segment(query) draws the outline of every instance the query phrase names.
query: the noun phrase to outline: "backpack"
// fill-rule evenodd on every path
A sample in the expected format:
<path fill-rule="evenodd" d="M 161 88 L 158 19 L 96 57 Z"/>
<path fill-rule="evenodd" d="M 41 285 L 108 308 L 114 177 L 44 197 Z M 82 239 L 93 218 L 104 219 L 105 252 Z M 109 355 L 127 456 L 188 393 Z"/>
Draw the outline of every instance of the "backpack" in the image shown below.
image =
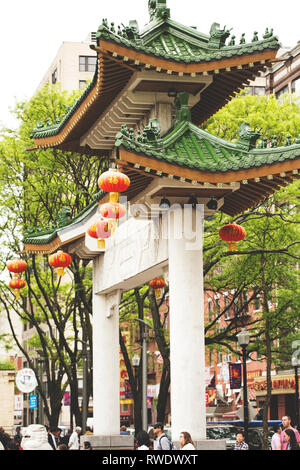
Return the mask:
<path fill-rule="evenodd" d="M 160 442 L 163 437 L 164 437 L 168 440 L 169 446 L 169 450 L 176 450 L 176 448 L 172 442 L 166 435 L 166 434 L 163 433 L 160 437 L 159 440 L 159 445 L 161 448 L 161 444 Z"/>

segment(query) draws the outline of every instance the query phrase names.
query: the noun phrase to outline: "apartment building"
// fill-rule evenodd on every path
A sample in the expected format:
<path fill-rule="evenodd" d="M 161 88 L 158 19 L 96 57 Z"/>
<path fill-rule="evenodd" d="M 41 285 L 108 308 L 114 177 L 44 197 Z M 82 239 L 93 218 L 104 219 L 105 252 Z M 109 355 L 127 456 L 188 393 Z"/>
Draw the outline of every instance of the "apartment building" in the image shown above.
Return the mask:
<path fill-rule="evenodd" d="M 89 48 L 91 44 L 95 43 L 95 33 L 90 33 L 83 42 L 63 42 L 60 47 L 55 58 L 46 72 L 38 87 L 39 90 L 47 83 L 56 84 L 54 83 L 59 83 L 63 92 L 65 90 L 70 91 L 78 89 L 82 90 L 86 87 L 87 81 L 91 80 L 94 74 L 96 67 L 96 52 Z"/>

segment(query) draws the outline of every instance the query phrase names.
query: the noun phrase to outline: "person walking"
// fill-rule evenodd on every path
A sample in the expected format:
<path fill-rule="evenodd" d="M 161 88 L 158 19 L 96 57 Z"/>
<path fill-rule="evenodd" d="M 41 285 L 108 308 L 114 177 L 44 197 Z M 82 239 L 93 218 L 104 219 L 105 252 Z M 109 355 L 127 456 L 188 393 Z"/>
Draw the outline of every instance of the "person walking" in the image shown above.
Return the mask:
<path fill-rule="evenodd" d="M 271 449 L 274 450 L 279 450 L 280 444 L 280 437 L 282 430 L 281 426 L 279 425 L 277 425 L 273 427 L 273 429 L 274 433 L 271 440 Z"/>
<path fill-rule="evenodd" d="M 53 450 L 57 450 L 58 443 L 57 436 L 57 429 L 55 426 L 51 426 L 48 431 L 48 442 L 52 448 Z"/>
<path fill-rule="evenodd" d="M 149 450 L 150 448 L 150 438 L 147 432 L 143 430 L 137 434 L 137 446 L 138 444 L 137 450 Z"/>
<path fill-rule="evenodd" d="M 57 449 L 58 451 L 62 451 L 65 450 L 63 451 L 69 450 L 66 444 L 61 443 L 61 444 L 58 445 Z"/>
<path fill-rule="evenodd" d="M 164 427 L 162 423 L 156 423 L 153 428 L 156 439 L 154 442 L 154 450 L 170 450 L 174 449 L 172 442 L 171 442 L 163 431 Z"/>
<path fill-rule="evenodd" d="M 69 445 L 69 450 L 79 450 L 80 446 L 79 441 L 79 435 L 81 434 L 82 428 L 78 426 L 77 426 L 72 434 L 71 434 L 68 445 Z"/>
<path fill-rule="evenodd" d="M 126 426 L 121 426 L 120 431 L 120 435 L 129 435 L 129 431 L 128 433 Z"/>
<path fill-rule="evenodd" d="M 249 446 L 248 445 L 245 441 L 245 435 L 243 431 L 238 431 L 236 437 L 236 442 L 233 450 L 249 450 Z"/>
<path fill-rule="evenodd" d="M 0 430 L 0 441 L 2 444 L 5 450 L 7 450 L 8 445 L 12 442 L 12 440 L 9 434 L 5 432 L 4 428 L 1 425 Z"/>
<path fill-rule="evenodd" d="M 180 446 L 180 450 L 196 450 L 194 442 L 192 440 L 191 435 L 187 432 L 181 432 L 180 437 L 179 435 Z"/>
<path fill-rule="evenodd" d="M 83 444 L 83 450 L 93 450 L 93 449 L 90 442 L 88 441 L 84 441 Z"/>
<path fill-rule="evenodd" d="M 281 433 L 280 438 L 280 445 L 279 450 L 288 450 L 289 445 L 289 441 L 286 439 L 286 435 L 285 431 L 289 430 L 291 430 L 295 433 L 295 437 L 299 445 L 300 441 L 300 435 L 298 431 L 294 428 L 291 425 L 291 420 L 290 416 L 283 416 L 282 418 L 283 430 L 284 432 Z"/>
<path fill-rule="evenodd" d="M 17 438 L 21 441 L 22 439 L 21 426 L 17 426 L 15 432 L 14 439 Z"/>
<path fill-rule="evenodd" d="M 287 448 L 284 450 L 300 450 L 300 449 L 299 445 L 297 441 L 295 432 L 291 429 L 287 429 L 282 432 L 285 434 L 284 438 L 285 442 L 287 442 Z"/>

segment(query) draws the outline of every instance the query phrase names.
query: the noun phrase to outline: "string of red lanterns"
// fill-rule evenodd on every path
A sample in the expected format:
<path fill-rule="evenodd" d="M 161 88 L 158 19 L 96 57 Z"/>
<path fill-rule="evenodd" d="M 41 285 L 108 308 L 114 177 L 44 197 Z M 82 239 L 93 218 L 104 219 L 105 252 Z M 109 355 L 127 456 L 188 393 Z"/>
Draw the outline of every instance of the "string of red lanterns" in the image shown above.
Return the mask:
<path fill-rule="evenodd" d="M 15 259 L 13 260 L 8 262 L 6 266 L 9 271 L 14 275 L 13 279 L 11 279 L 9 283 L 9 287 L 14 290 L 14 293 L 16 297 L 16 299 L 18 299 L 20 295 L 20 290 L 26 287 L 26 281 L 21 278 L 21 274 L 27 270 L 28 268 L 28 264 L 23 260 L 19 259 Z"/>
<path fill-rule="evenodd" d="M 130 185 L 130 180 L 127 175 L 120 172 L 116 169 L 111 168 L 100 176 L 98 182 L 99 188 L 109 193 L 109 202 L 101 205 L 99 211 L 101 215 L 105 220 L 101 219 L 88 228 L 87 233 L 92 238 L 97 239 L 97 247 L 101 249 L 105 249 L 105 239 L 110 238 L 114 233 L 118 220 L 126 215 L 126 207 L 119 203 L 119 193 L 126 191 Z"/>

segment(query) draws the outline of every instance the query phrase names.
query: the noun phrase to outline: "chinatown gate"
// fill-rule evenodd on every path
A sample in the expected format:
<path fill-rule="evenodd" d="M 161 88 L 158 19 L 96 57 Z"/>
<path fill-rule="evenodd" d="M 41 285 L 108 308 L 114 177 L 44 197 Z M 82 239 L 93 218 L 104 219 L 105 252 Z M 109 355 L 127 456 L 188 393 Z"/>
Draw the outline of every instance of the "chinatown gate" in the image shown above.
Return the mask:
<path fill-rule="evenodd" d="M 269 146 L 259 133 L 250 129 L 247 123 L 241 124 L 235 145 L 209 134 L 197 127 L 218 110 L 239 90 L 243 88 L 275 59 L 279 46 L 277 38 L 267 29 L 261 40 L 255 31 L 252 40 L 247 43 L 243 34 L 239 42 L 215 22 L 207 35 L 173 21 L 165 0 L 149 0 L 150 21 L 141 31 L 136 21 L 131 21 L 128 27 L 118 28 L 104 20 L 97 33 L 97 45 L 90 47 L 97 51 L 98 65 L 93 80 L 81 97 L 67 112 L 61 121 L 49 126 L 40 123 L 33 133 L 35 149 L 53 148 L 90 155 L 105 156 L 132 181 L 129 187 L 122 195 L 128 206 L 128 215 L 102 249 L 97 249 L 97 242 L 86 234 L 88 227 L 99 218 L 99 206 L 108 201 L 108 194 L 101 191 L 95 195 L 95 201 L 74 219 L 61 224 L 57 230 L 32 233 L 26 236 L 24 243 L 27 252 L 50 254 L 60 249 L 80 258 L 93 261 L 93 390 L 94 430 L 93 443 L 94 448 L 132 447 L 131 437 L 120 435 L 119 306 L 121 294 L 163 274 L 169 285 L 170 311 L 171 409 L 173 440 L 178 440 L 181 431 L 188 431 L 199 448 L 207 448 L 206 433 L 203 264 L 202 257 L 202 234 L 203 218 L 217 210 L 234 217 L 262 201 L 282 186 L 297 178 L 300 165 L 300 140 L 281 147 Z M 162 201 L 171 206 L 169 210 L 160 208 Z"/>

